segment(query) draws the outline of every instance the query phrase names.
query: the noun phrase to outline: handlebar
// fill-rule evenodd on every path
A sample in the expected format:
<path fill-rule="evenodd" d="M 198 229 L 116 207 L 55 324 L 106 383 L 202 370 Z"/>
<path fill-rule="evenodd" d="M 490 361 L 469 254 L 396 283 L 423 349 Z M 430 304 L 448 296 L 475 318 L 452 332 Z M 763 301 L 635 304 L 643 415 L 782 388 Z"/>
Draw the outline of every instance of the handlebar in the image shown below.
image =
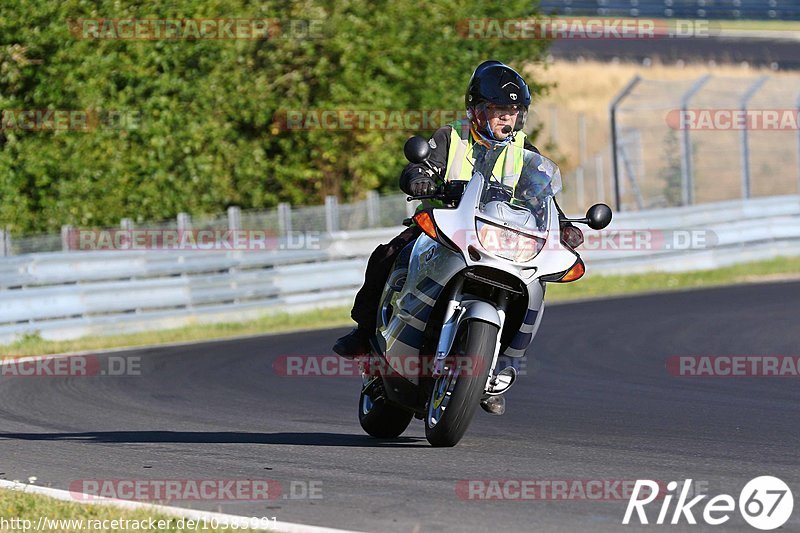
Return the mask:
<path fill-rule="evenodd" d="M 447 204 L 457 204 L 461 197 L 468 183 L 467 181 L 458 180 L 445 182 L 437 186 L 435 192 L 428 195 L 408 196 L 406 201 L 430 199 L 441 199 Z"/>

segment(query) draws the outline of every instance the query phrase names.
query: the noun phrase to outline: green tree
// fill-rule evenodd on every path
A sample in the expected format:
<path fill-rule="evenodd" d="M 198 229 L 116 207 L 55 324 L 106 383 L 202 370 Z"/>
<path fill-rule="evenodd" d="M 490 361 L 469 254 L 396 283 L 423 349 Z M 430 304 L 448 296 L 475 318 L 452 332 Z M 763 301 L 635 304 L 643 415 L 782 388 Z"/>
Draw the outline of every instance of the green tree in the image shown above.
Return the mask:
<path fill-rule="evenodd" d="M 177 0 L 166 4 L 153 0 L 125 3 L 109 0 L 5 0 L 0 7 L 0 110 L 44 109 L 122 111 L 129 120 L 122 128 L 99 127 L 89 132 L 0 130 L 0 224 L 11 225 L 13 232 L 52 231 L 67 223 L 79 226 L 115 225 L 124 216 L 140 220 L 168 219 L 183 210 L 195 214 L 220 213 L 229 205 L 261 209 L 285 200 L 296 204 L 318 204 L 327 193 L 350 201 L 369 189 L 395 190 L 405 138 L 416 132 L 390 129 L 296 131 L 278 127 L 281 114 L 287 110 L 408 109 L 461 109 L 466 81 L 477 63 L 493 57 L 519 67 L 540 58 L 546 45 L 540 40 L 466 39 L 459 30 L 465 19 L 530 17 L 530 2 L 521 0 L 479 3 L 445 0 L 412 4 L 362 0 L 271 0 L 256 3 L 245 0 Z M 283 29 L 313 20 L 315 33 L 289 32 L 264 40 L 151 40 L 79 39 L 70 31 L 79 19 L 246 18 L 279 20 Z M 543 88 L 530 79 L 534 92 Z"/>

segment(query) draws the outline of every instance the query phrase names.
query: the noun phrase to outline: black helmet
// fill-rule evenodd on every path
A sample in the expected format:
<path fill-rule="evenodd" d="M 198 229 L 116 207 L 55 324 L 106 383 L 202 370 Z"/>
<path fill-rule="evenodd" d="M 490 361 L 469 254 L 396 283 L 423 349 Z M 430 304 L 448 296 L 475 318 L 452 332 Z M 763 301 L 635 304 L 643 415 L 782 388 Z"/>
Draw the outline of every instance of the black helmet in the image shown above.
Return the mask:
<path fill-rule="evenodd" d="M 475 122 L 475 110 L 479 104 L 491 104 L 504 106 L 515 105 L 521 105 L 521 111 L 515 123 L 514 132 L 523 129 L 531 99 L 530 90 L 524 80 L 515 70 L 500 62 L 492 60 L 481 63 L 474 72 L 469 82 L 465 98 L 465 105 L 468 117 L 471 121 Z"/>

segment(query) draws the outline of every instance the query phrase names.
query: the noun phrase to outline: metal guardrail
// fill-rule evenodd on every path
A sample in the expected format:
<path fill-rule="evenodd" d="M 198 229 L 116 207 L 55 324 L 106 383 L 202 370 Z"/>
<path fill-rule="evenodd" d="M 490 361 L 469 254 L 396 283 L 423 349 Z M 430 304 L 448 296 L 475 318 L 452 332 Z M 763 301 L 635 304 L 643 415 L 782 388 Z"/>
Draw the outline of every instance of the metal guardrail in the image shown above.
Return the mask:
<path fill-rule="evenodd" d="M 7 344 L 22 335 L 37 333 L 48 339 L 67 339 L 92 334 L 109 334 L 180 326 L 195 323 L 241 320 L 279 311 L 291 312 L 327 306 L 349 304 L 362 281 L 367 256 L 378 243 L 385 242 L 401 231 L 402 227 L 328 233 L 319 241 L 319 249 L 284 251 L 110 251 L 38 253 L 0 259 L 0 343 Z M 784 255 L 800 255 L 800 196 L 791 195 L 617 214 L 606 235 L 635 231 L 657 236 L 654 246 L 636 248 L 589 246 L 604 241 L 587 230 L 587 242 L 582 252 L 590 275 L 703 269 Z M 703 246 L 669 247 L 660 236 L 677 231 L 703 233 Z"/>
<path fill-rule="evenodd" d="M 366 228 L 390 227 L 411 214 L 419 202 L 406 203 L 407 194 L 399 193 L 381 195 L 376 191 L 367 191 L 365 199 L 346 204 L 338 202 L 335 196 L 326 197 L 324 205 L 293 206 L 288 203 L 280 203 L 276 208 L 243 210 L 235 206 L 230 206 L 225 214 L 193 216 L 187 213 L 179 213 L 173 220 L 151 221 L 122 218 L 118 227 L 94 228 L 80 228 L 67 225 L 62 225 L 60 233 L 20 236 L 12 236 L 8 228 L 0 227 L 0 257 L 46 252 L 69 251 L 78 249 L 76 238 L 81 232 L 103 231 L 154 230 L 168 231 L 215 230 L 259 230 L 274 238 L 285 238 L 296 233 L 329 233 L 339 231 L 350 231 Z"/>

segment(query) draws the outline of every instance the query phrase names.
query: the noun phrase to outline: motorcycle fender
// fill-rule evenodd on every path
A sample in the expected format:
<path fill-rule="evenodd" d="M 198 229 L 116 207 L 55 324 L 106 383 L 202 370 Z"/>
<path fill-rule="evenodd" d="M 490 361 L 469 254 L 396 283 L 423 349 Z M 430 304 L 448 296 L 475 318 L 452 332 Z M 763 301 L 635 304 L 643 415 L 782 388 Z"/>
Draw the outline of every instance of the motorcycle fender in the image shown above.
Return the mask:
<path fill-rule="evenodd" d="M 457 332 L 461 323 L 466 320 L 471 319 L 479 320 L 496 325 L 498 329 L 502 329 L 502 320 L 498 311 L 495 306 L 487 302 L 479 300 L 465 300 L 459 303 L 457 302 L 451 302 L 451 308 L 448 313 L 448 318 L 444 324 L 440 335 L 436 353 L 438 359 L 446 357 L 452 347 Z"/>

